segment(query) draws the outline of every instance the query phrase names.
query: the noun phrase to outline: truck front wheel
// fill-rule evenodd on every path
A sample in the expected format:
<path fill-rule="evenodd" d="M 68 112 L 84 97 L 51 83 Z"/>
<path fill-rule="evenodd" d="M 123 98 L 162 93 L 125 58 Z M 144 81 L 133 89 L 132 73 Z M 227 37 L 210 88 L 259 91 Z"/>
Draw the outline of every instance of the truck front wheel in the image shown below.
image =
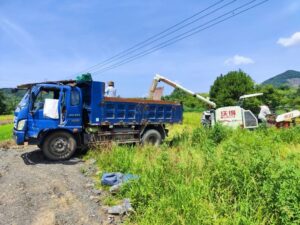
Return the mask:
<path fill-rule="evenodd" d="M 150 129 L 148 130 L 143 134 L 142 139 L 141 141 L 143 145 L 148 144 L 156 146 L 160 145 L 162 141 L 162 135 L 157 130 L 153 129 Z"/>
<path fill-rule="evenodd" d="M 60 131 L 51 134 L 47 137 L 46 138 L 43 144 L 42 149 L 43 152 L 46 157 L 52 160 L 64 160 L 68 159 L 73 155 L 76 150 L 77 146 L 76 141 L 72 135 L 66 132 Z"/>

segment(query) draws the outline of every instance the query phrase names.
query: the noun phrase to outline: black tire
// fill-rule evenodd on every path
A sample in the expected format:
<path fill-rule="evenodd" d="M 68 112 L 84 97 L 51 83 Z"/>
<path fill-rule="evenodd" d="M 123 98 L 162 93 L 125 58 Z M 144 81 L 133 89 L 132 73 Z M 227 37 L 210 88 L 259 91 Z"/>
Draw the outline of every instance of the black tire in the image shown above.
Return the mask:
<path fill-rule="evenodd" d="M 150 129 L 148 130 L 143 134 L 141 142 L 144 145 L 149 144 L 155 146 L 159 146 L 162 142 L 162 136 L 159 131 L 158 131 L 154 129 Z"/>
<path fill-rule="evenodd" d="M 74 139 L 73 135 L 63 131 L 59 131 L 49 135 L 45 140 L 42 147 L 42 150 L 44 154 L 48 159 L 55 160 L 65 160 L 71 158 L 74 153 L 75 153 L 77 146 L 76 140 Z"/>

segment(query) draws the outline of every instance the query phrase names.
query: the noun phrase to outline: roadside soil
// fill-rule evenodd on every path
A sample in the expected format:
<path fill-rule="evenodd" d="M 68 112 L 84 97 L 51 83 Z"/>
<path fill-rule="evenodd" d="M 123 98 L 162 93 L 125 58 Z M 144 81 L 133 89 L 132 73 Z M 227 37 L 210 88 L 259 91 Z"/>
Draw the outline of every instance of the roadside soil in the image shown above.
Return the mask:
<path fill-rule="evenodd" d="M 12 123 L 12 121 L 10 120 L 1 120 L 0 123 L 0 125 L 4 125 Z"/>
<path fill-rule="evenodd" d="M 54 162 L 45 159 L 41 151 L 34 147 L 27 147 L 20 149 L 12 148 L 8 149 L 0 148 L 0 225 L 53 225 L 70 224 L 74 225 L 78 224 L 82 225 L 105 224 L 114 224 L 119 223 L 116 218 L 107 215 L 105 206 L 100 205 L 104 194 L 94 188 L 94 184 L 92 179 L 81 172 L 83 167 L 91 168 L 88 162 L 84 162 L 78 158 L 74 158 L 68 161 Z"/>

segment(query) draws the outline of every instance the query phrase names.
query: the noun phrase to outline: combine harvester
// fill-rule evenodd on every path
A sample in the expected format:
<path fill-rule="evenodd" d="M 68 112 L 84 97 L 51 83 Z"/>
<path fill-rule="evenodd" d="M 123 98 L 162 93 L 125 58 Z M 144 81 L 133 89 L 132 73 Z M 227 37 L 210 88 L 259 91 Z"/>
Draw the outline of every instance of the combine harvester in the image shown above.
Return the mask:
<path fill-rule="evenodd" d="M 157 74 L 154 78 L 150 89 L 149 98 L 153 99 L 159 82 L 164 82 L 172 87 L 177 88 L 195 97 L 209 106 L 210 110 L 204 112 L 203 116 L 201 121 L 204 126 L 213 126 L 218 123 L 231 127 L 235 128 L 239 127 L 249 129 L 253 129 L 258 127 L 259 123 L 257 118 L 252 111 L 242 108 L 243 101 L 249 98 L 257 97 L 263 95 L 263 93 L 256 93 L 252 94 L 244 95 L 239 98 L 239 104 L 236 106 L 232 106 L 217 108 L 216 103 L 192 91 L 185 88 L 179 84 L 168 79 L 162 76 Z M 300 117 L 300 111 L 295 110 L 290 112 L 279 115 L 276 118 L 276 115 L 270 115 L 267 120 L 267 124 L 270 126 L 283 127 L 289 127 L 297 117 Z"/>
<path fill-rule="evenodd" d="M 233 106 L 217 108 L 216 103 L 196 93 L 185 88 L 177 83 L 170 80 L 162 76 L 157 74 L 154 78 L 150 89 L 149 98 L 152 99 L 157 88 L 158 82 L 163 82 L 175 88 L 177 88 L 195 97 L 201 101 L 207 104 L 211 110 L 204 112 L 204 116 L 202 119 L 202 124 L 208 126 L 213 126 L 218 123 L 235 128 L 240 127 L 248 129 L 258 128 L 258 120 L 256 116 L 249 110 L 245 110 L 240 106 Z M 259 93 L 255 94 L 242 96 L 240 98 L 241 101 L 247 98 L 258 96 L 263 94 Z"/>

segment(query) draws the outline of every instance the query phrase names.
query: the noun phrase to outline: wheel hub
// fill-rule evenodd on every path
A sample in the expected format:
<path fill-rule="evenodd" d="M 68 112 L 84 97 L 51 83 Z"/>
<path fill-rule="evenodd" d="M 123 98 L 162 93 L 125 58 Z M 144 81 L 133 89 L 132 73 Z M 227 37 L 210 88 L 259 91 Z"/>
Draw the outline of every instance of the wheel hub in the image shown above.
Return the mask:
<path fill-rule="evenodd" d="M 153 135 L 148 138 L 148 143 L 154 145 L 156 141 L 155 135 L 154 137 Z"/>
<path fill-rule="evenodd" d="M 67 141 L 63 138 L 59 138 L 55 140 L 54 139 L 52 146 L 54 150 L 55 148 L 55 151 L 60 152 L 61 152 L 65 151 L 68 146 L 68 145 Z"/>

